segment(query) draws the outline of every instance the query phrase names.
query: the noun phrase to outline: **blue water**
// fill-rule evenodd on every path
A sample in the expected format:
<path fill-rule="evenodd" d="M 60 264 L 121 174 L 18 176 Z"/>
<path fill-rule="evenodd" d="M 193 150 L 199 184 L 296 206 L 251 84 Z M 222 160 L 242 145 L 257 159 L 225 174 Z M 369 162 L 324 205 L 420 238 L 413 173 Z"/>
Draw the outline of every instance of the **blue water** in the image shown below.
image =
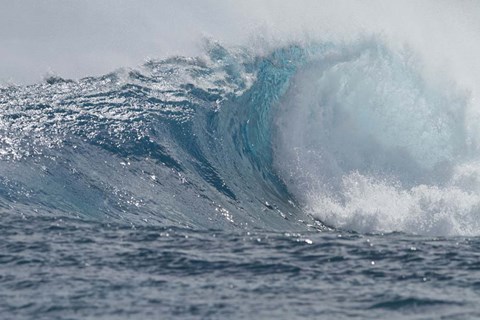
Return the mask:
<path fill-rule="evenodd" d="M 51 76 L 42 83 L 29 86 L 0 87 L 0 315 L 1 319 L 106 319 L 193 318 L 218 319 L 367 318 L 464 319 L 480 317 L 478 257 L 480 226 L 480 169 L 476 122 L 468 120 L 472 107 L 465 93 L 423 77 L 421 65 L 409 52 L 391 48 L 379 39 L 371 38 L 351 43 L 321 43 L 283 46 L 260 56 L 245 48 L 227 49 L 216 43 L 207 43 L 204 55 L 196 58 L 180 57 L 150 61 L 135 69 L 121 69 L 100 77 L 89 77 L 75 81 Z"/>

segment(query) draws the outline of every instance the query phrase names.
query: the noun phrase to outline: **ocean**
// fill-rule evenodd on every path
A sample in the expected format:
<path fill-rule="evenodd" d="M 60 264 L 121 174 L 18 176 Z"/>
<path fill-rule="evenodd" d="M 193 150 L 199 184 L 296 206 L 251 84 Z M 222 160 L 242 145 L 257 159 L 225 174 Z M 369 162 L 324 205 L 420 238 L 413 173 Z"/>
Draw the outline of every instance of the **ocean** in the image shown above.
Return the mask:
<path fill-rule="evenodd" d="M 260 54 L 244 47 L 226 47 L 208 39 L 203 56 L 150 60 L 136 68 L 122 68 L 105 75 L 72 80 L 53 75 L 34 85 L 5 85 L 0 88 L 0 319 L 480 319 L 479 207 L 480 199 L 478 128 L 472 103 L 462 90 L 424 76 L 420 62 L 408 51 L 392 47 L 380 37 L 369 37 L 349 43 L 317 42 L 285 45 Z"/>

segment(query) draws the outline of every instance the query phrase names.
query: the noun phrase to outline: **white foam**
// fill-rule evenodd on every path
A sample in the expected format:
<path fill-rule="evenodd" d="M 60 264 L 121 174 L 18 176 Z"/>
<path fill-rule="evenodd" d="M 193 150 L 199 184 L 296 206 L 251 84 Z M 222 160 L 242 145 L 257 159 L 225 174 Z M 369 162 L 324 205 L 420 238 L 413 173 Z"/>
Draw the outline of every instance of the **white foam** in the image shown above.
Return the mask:
<path fill-rule="evenodd" d="M 309 209 L 311 213 L 329 225 L 361 232 L 390 232 L 399 231 L 418 234 L 439 235 L 480 235 L 480 197 L 479 193 L 463 190 L 455 186 L 440 187 L 436 186 L 420 185 L 410 188 L 404 188 L 396 183 L 386 180 L 378 180 L 358 173 L 354 172 L 344 176 L 342 180 L 342 200 L 324 193 L 311 193 L 308 197 Z"/>

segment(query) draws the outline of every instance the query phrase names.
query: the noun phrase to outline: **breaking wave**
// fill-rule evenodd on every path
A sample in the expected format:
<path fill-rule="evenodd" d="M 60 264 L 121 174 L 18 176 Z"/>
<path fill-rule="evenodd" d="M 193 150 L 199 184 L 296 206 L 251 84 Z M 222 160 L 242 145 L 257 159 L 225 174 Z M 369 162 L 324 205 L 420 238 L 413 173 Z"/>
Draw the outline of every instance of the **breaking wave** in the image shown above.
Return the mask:
<path fill-rule="evenodd" d="M 255 54 L 245 48 L 227 49 L 214 42 L 207 43 L 205 56 L 196 58 L 179 57 L 149 61 L 137 69 L 116 71 L 101 77 L 90 77 L 75 81 L 50 76 L 44 83 L 23 87 L 13 86 L 0 88 L 0 210 L 6 213 L 64 215 L 95 219 L 216 229 L 261 228 L 272 230 L 302 230 L 327 226 L 363 232 L 402 232 L 443 235 L 476 235 L 480 233 L 480 160 L 478 147 L 479 129 L 474 107 L 468 94 L 446 81 L 436 81 L 424 75 L 421 62 L 410 50 L 390 47 L 378 37 L 349 43 L 291 44 L 262 55 Z"/>

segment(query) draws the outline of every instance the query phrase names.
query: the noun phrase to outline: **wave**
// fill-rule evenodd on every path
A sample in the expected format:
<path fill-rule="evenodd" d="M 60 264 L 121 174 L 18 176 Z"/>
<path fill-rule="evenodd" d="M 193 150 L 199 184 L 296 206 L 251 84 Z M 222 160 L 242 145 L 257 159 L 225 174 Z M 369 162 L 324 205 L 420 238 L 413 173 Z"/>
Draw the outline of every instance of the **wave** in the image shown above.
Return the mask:
<path fill-rule="evenodd" d="M 50 76 L 44 83 L 31 86 L 0 88 L 0 149 L 0 210 L 10 213 L 68 215 L 94 219 L 215 229 L 260 228 L 272 230 L 303 230 L 328 226 L 364 232 L 387 232 L 398 231 L 427 234 L 460 235 L 478 235 L 480 194 L 477 135 L 478 130 L 468 95 L 455 88 L 424 78 L 419 60 L 410 51 L 390 48 L 380 38 L 373 37 L 350 43 L 291 44 L 262 55 L 254 54 L 246 48 L 227 49 L 214 42 L 207 42 L 205 56 L 196 58 L 177 57 L 164 60 L 150 60 L 137 69 L 116 71 L 101 77 L 90 77 L 75 81 Z"/>

